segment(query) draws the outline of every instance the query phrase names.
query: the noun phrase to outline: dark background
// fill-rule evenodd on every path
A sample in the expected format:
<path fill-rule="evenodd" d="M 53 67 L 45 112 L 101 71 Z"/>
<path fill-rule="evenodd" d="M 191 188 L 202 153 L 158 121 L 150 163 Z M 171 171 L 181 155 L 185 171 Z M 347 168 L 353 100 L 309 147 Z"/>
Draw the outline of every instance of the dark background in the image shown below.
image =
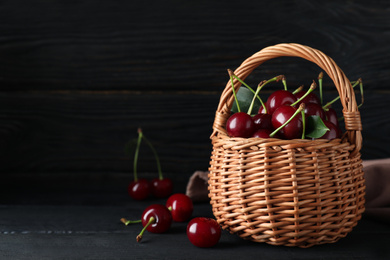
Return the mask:
<path fill-rule="evenodd" d="M 125 192 L 127 184 L 132 178 L 132 157 L 124 152 L 125 144 L 137 136 L 137 128 L 141 127 L 159 153 L 164 173 L 175 180 L 177 190 L 184 191 L 189 176 L 196 170 L 207 170 L 211 148 L 209 137 L 220 95 L 228 79 L 226 69 L 236 69 L 244 59 L 265 47 L 279 43 L 290 42 L 305 44 L 322 51 L 334 59 L 350 80 L 363 79 L 366 101 L 361 110 L 363 126 L 363 159 L 374 159 L 390 157 L 389 90 L 390 70 L 390 5 L 387 1 L 182 1 L 0 1 L 0 160 L 2 203 L 26 203 L 42 190 L 56 196 L 37 195 L 35 202 L 77 203 L 76 195 L 71 196 L 74 189 L 90 194 L 112 191 Z M 246 81 L 253 86 L 262 80 L 284 73 L 290 86 L 309 85 L 320 71 L 315 65 L 297 58 L 277 58 L 259 67 Z M 156 167 L 153 156 L 147 147 L 142 146 L 139 161 L 139 172 L 142 177 L 156 177 Z M 330 98 L 338 96 L 330 79 L 325 77 L 325 97 Z M 62 198 L 59 190 L 68 194 Z"/>

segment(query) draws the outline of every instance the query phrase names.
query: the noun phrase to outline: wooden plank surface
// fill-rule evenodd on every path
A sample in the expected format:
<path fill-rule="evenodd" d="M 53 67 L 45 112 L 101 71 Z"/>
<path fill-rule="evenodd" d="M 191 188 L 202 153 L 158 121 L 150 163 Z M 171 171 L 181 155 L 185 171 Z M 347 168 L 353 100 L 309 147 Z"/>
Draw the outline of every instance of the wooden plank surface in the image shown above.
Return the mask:
<path fill-rule="evenodd" d="M 390 37 L 387 31 L 390 25 L 388 1 L 338 1 L 314 2 L 309 0 L 261 2 L 209 1 L 164 2 L 152 0 L 139 1 L 135 4 L 124 1 L 100 2 L 85 0 L 65 4 L 61 1 L 42 1 L 19 4 L 17 0 L 0 3 L 0 47 L 1 87 L 3 91 L 70 89 L 104 90 L 111 89 L 151 90 L 218 89 L 226 78 L 226 68 L 235 68 L 247 57 L 267 46 L 282 42 L 297 42 L 322 50 L 334 59 L 351 78 L 362 77 L 367 83 L 367 88 L 385 89 L 388 81 L 389 56 L 388 45 Z M 311 73 L 306 68 L 287 65 L 285 71 L 296 69 L 290 78 L 297 83 L 300 76 L 304 78 Z M 273 70 L 285 62 L 277 62 L 267 70 Z"/>
<path fill-rule="evenodd" d="M 146 232 L 141 243 L 137 243 L 135 239 L 141 228 L 140 224 L 125 226 L 119 220 L 122 216 L 131 219 L 137 219 L 149 202 L 128 203 L 112 206 L 102 206 L 46 205 L 37 205 L 23 206 L 17 205 L 1 206 L 0 211 L 2 218 L 0 225 L 0 257 L 5 260 L 12 259 L 236 259 L 245 255 L 246 258 L 255 259 L 260 257 L 271 259 L 387 259 L 390 254 L 387 239 L 390 229 L 388 224 L 373 221 L 367 218 L 362 219 L 352 232 L 335 243 L 316 246 L 306 249 L 276 246 L 248 241 L 224 231 L 218 244 L 212 248 L 197 248 L 190 243 L 186 235 L 186 228 L 187 222 L 174 222 L 168 232 L 161 234 L 154 234 Z M 194 205 L 193 216 L 212 217 L 211 205 L 204 203 Z M 158 203 L 162 201 L 153 201 Z"/>

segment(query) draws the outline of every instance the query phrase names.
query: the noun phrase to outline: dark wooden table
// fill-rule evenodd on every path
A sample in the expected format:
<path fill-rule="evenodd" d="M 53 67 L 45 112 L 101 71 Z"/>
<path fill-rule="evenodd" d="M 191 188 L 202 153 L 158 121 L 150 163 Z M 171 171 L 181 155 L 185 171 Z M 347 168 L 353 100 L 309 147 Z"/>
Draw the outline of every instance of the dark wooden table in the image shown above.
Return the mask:
<path fill-rule="evenodd" d="M 144 208 L 153 203 L 166 204 L 164 199 L 151 199 L 140 202 L 131 200 L 126 193 L 127 181 L 118 175 L 115 181 L 108 182 L 102 178 L 99 182 L 86 176 L 84 181 L 69 188 L 70 179 L 63 179 L 61 183 L 49 182 L 44 184 L 30 180 L 30 185 L 23 185 L 23 180 L 7 189 L 2 188 L 0 210 L 0 260 L 27 259 L 238 259 L 244 257 L 248 259 L 390 259 L 390 250 L 388 239 L 390 232 L 390 224 L 365 217 L 357 225 L 346 237 L 333 244 L 320 245 L 305 249 L 271 245 L 247 241 L 224 231 L 219 243 L 213 248 L 204 249 L 193 246 L 186 237 L 186 223 L 173 223 L 171 229 L 166 234 L 154 234 L 146 232 L 141 243 L 136 243 L 136 237 L 141 229 L 140 223 L 126 226 L 120 222 L 120 218 L 139 219 Z M 206 202 L 194 204 L 193 217 L 200 216 L 213 217 L 210 204 Z M 183 188 L 179 185 L 174 192 L 183 192 Z"/>

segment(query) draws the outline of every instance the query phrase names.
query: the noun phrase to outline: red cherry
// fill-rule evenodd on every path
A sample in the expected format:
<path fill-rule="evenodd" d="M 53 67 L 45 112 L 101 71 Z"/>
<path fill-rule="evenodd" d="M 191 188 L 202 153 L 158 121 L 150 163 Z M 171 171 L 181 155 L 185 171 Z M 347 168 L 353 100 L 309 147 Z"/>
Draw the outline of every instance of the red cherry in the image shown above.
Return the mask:
<path fill-rule="evenodd" d="M 263 106 L 260 106 L 259 111 L 258 109 L 258 114 L 266 114 Z"/>
<path fill-rule="evenodd" d="M 159 178 L 155 178 L 151 180 L 151 191 L 154 197 L 159 198 L 165 198 L 172 194 L 173 188 L 173 183 L 171 179 L 169 178 L 165 178 L 161 179 Z"/>
<path fill-rule="evenodd" d="M 337 113 L 333 108 L 329 108 L 327 109 L 329 110 L 325 111 L 327 120 L 328 121 L 332 123 L 337 126 L 339 126 L 338 118 Z"/>
<path fill-rule="evenodd" d="M 273 132 L 269 129 L 261 129 L 257 130 L 254 134 L 253 137 L 262 138 L 270 138 L 270 134 Z M 276 137 L 275 135 L 274 137 Z"/>
<path fill-rule="evenodd" d="M 252 117 L 255 127 L 256 130 L 261 129 L 273 129 L 273 128 L 271 120 L 272 116 L 269 114 L 258 114 Z"/>
<path fill-rule="evenodd" d="M 130 183 L 128 187 L 128 193 L 130 196 L 131 197 L 136 200 L 143 200 L 147 198 L 148 198 L 151 189 L 150 184 L 150 183 L 147 179 L 141 178 L 139 179 L 135 181 L 135 180 L 131 182 Z"/>
<path fill-rule="evenodd" d="M 321 106 L 321 105 L 314 103 L 305 103 L 305 115 L 308 116 L 319 116 L 322 120 L 326 120 L 326 116 L 325 112 Z"/>
<path fill-rule="evenodd" d="M 266 103 L 267 113 L 272 115 L 275 110 L 279 107 L 283 105 L 290 105 L 297 101 L 297 99 L 294 94 L 288 91 L 284 90 L 277 90 L 270 95 Z"/>
<path fill-rule="evenodd" d="M 288 139 L 294 139 L 301 138 L 302 136 L 303 128 L 302 117 L 300 112 L 298 115 L 297 115 L 286 125 L 278 132 L 281 138 Z M 272 124 L 275 130 L 276 129 L 280 127 L 284 124 L 293 116 L 296 111 L 294 107 L 287 105 L 280 107 L 276 109 L 272 116 Z"/>
<path fill-rule="evenodd" d="M 217 244 L 221 236 L 221 228 L 217 221 L 211 218 L 201 217 L 196 217 L 189 222 L 187 226 L 187 235 L 189 239 L 192 244 L 198 247 L 211 247 Z"/>
<path fill-rule="evenodd" d="M 145 209 L 142 215 L 142 224 L 144 227 L 140 233 L 137 237 L 137 241 L 140 242 L 142 238 L 144 231 L 146 230 L 152 233 L 163 233 L 167 231 L 168 231 L 171 226 L 172 222 L 172 217 L 171 213 L 168 209 L 168 208 L 163 205 L 157 204 L 152 204 Z"/>
<path fill-rule="evenodd" d="M 318 97 L 315 93 L 311 92 L 308 95 L 299 102 L 297 104 L 297 108 L 301 103 L 305 103 L 305 105 L 309 104 L 310 103 L 314 103 L 320 105 L 321 105 L 320 99 Z M 295 94 L 297 100 L 301 98 L 306 92 L 307 91 L 301 91 Z"/>
<path fill-rule="evenodd" d="M 230 116 L 226 124 L 226 129 L 230 137 L 241 137 L 246 138 L 251 137 L 255 129 L 254 123 L 251 116 L 244 112 L 237 112 Z"/>
<path fill-rule="evenodd" d="M 324 139 L 326 139 L 331 140 L 336 138 L 340 138 L 341 136 L 341 129 L 339 127 L 328 121 L 324 121 L 324 124 L 330 129 L 321 137 L 319 138 Z"/>
<path fill-rule="evenodd" d="M 182 193 L 178 193 L 171 195 L 168 199 L 166 203 L 166 207 L 171 211 L 172 217 L 175 222 L 182 222 L 186 221 L 191 217 L 193 210 L 193 203 L 191 199 L 186 195 Z"/>

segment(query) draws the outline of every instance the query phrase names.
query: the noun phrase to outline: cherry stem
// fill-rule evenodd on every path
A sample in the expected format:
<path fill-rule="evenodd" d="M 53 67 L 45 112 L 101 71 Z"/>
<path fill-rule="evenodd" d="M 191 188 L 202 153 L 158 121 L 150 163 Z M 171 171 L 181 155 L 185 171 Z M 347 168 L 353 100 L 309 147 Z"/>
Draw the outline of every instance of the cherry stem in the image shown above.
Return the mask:
<path fill-rule="evenodd" d="M 363 92 L 363 84 L 361 79 L 360 77 L 357 81 L 351 82 L 352 86 L 352 88 L 354 88 L 358 85 L 360 85 L 360 89 L 362 98 L 361 104 L 358 106 L 361 106 L 362 105 L 364 101 Z M 335 102 L 340 99 L 340 96 L 337 96 L 337 97 L 330 101 L 326 104 L 323 107 L 324 110 L 326 110 Z"/>
<path fill-rule="evenodd" d="M 283 75 L 279 75 L 277 76 L 265 81 L 265 80 L 259 83 L 258 87 L 255 93 L 247 113 L 250 115 L 251 115 L 255 99 L 257 96 L 260 101 L 265 113 L 267 113 L 267 110 L 265 105 L 261 99 L 258 94 L 263 87 L 268 84 L 272 82 L 279 82 L 280 80 L 285 81 L 285 76 Z"/>
<path fill-rule="evenodd" d="M 140 242 L 142 239 L 142 237 L 144 233 L 148 226 L 152 225 L 151 224 L 155 223 L 155 219 L 154 217 L 150 217 L 150 218 L 148 222 L 137 236 L 136 238 L 137 242 Z"/>
<path fill-rule="evenodd" d="M 247 88 L 253 93 L 255 97 L 257 97 L 260 102 L 264 108 L 265 108 L 264 104 L 261 98 L 257 95 L 256 96 L 256 91 L 255 91 L 248 85 L 238 77 L 237 76 L 233 74 L 232 76 L 236 79 Z"/>
<path fill-rule="evenodd" d="M 296 89 L 291 93 L 296 94 L 302 91 L 304 86 L 302 85 Z"/>
<path fill-rule="evenodd" d="M 228 75 L 229 73 L 232 89 L 232 90 L 236 104 L 238 112 L 242 112 L 241 111 L 237 97 L 234 86 L 233 80 L 233 76 L 234 74 L 232 70 L 228 69 Z"/>
<path fill-rule="evenodd" d="M 136 223 L 140 223 L 143 221 L 141 220 L 128 220 L 125 218 L 121 218 L 120 221 L 127 226 L 127 225 Z"/>
<path fill-rule="evenodd" d="M 322 88 L 323 84 L 322 86 L 323 80 L 323 72 L 320 72 L 319 76 L 318 77 L 319 86 L 320 98 L 320 103 L 322 106 L 323 102 L 323 93 Z"/>
<path fill-rule="evenodd" d="M 269 136 L 272 137 L 279 131 L 289 123 L 290 123 L 291 120 L 298 114 L 303 111 L 304 111 L 305 107 L 305 104 L 303 103 L 301 103 L 297 110 L 294 113 L 285 123 L 272 132 Z"/>
<path fill-rule="evenodd" d="M 138 181 L 137 171 L 137 167 L 139 152 L 141 142 L 142 138 L 142 129 L 140 128 L 138 128 L 138 135 L 137 144 L 134 156 L 133 167 L 134 181 Z"/>
<path fill-rule="evenodd" d="M 306 93 L 295 102 L 290 106 L 294 106 L 300 102 L 308 95 L 316 88 L 316 84 L 313 80 L 313 82 L 310 87 L 308 91 L 306 91 Z"/>
<path fill-rule="evenodd" d="M 287 92 L 287 88 L 286 77 L 284 76 L 282 76 L 282 82 L 284 87 L 284 91 L 285 89 Z"/>
<path fill-rule="evenodd" d="M 150 141 L 143 135 L 142 137 L 143 139 L 148 145 L 152 151 L 154 155 L 156 161 L 159 177 L 160 180 L 163 180 L 163 176 L 161 168 L 161 166 L 160 162 L 159 157 L 154 147 Z"/>

